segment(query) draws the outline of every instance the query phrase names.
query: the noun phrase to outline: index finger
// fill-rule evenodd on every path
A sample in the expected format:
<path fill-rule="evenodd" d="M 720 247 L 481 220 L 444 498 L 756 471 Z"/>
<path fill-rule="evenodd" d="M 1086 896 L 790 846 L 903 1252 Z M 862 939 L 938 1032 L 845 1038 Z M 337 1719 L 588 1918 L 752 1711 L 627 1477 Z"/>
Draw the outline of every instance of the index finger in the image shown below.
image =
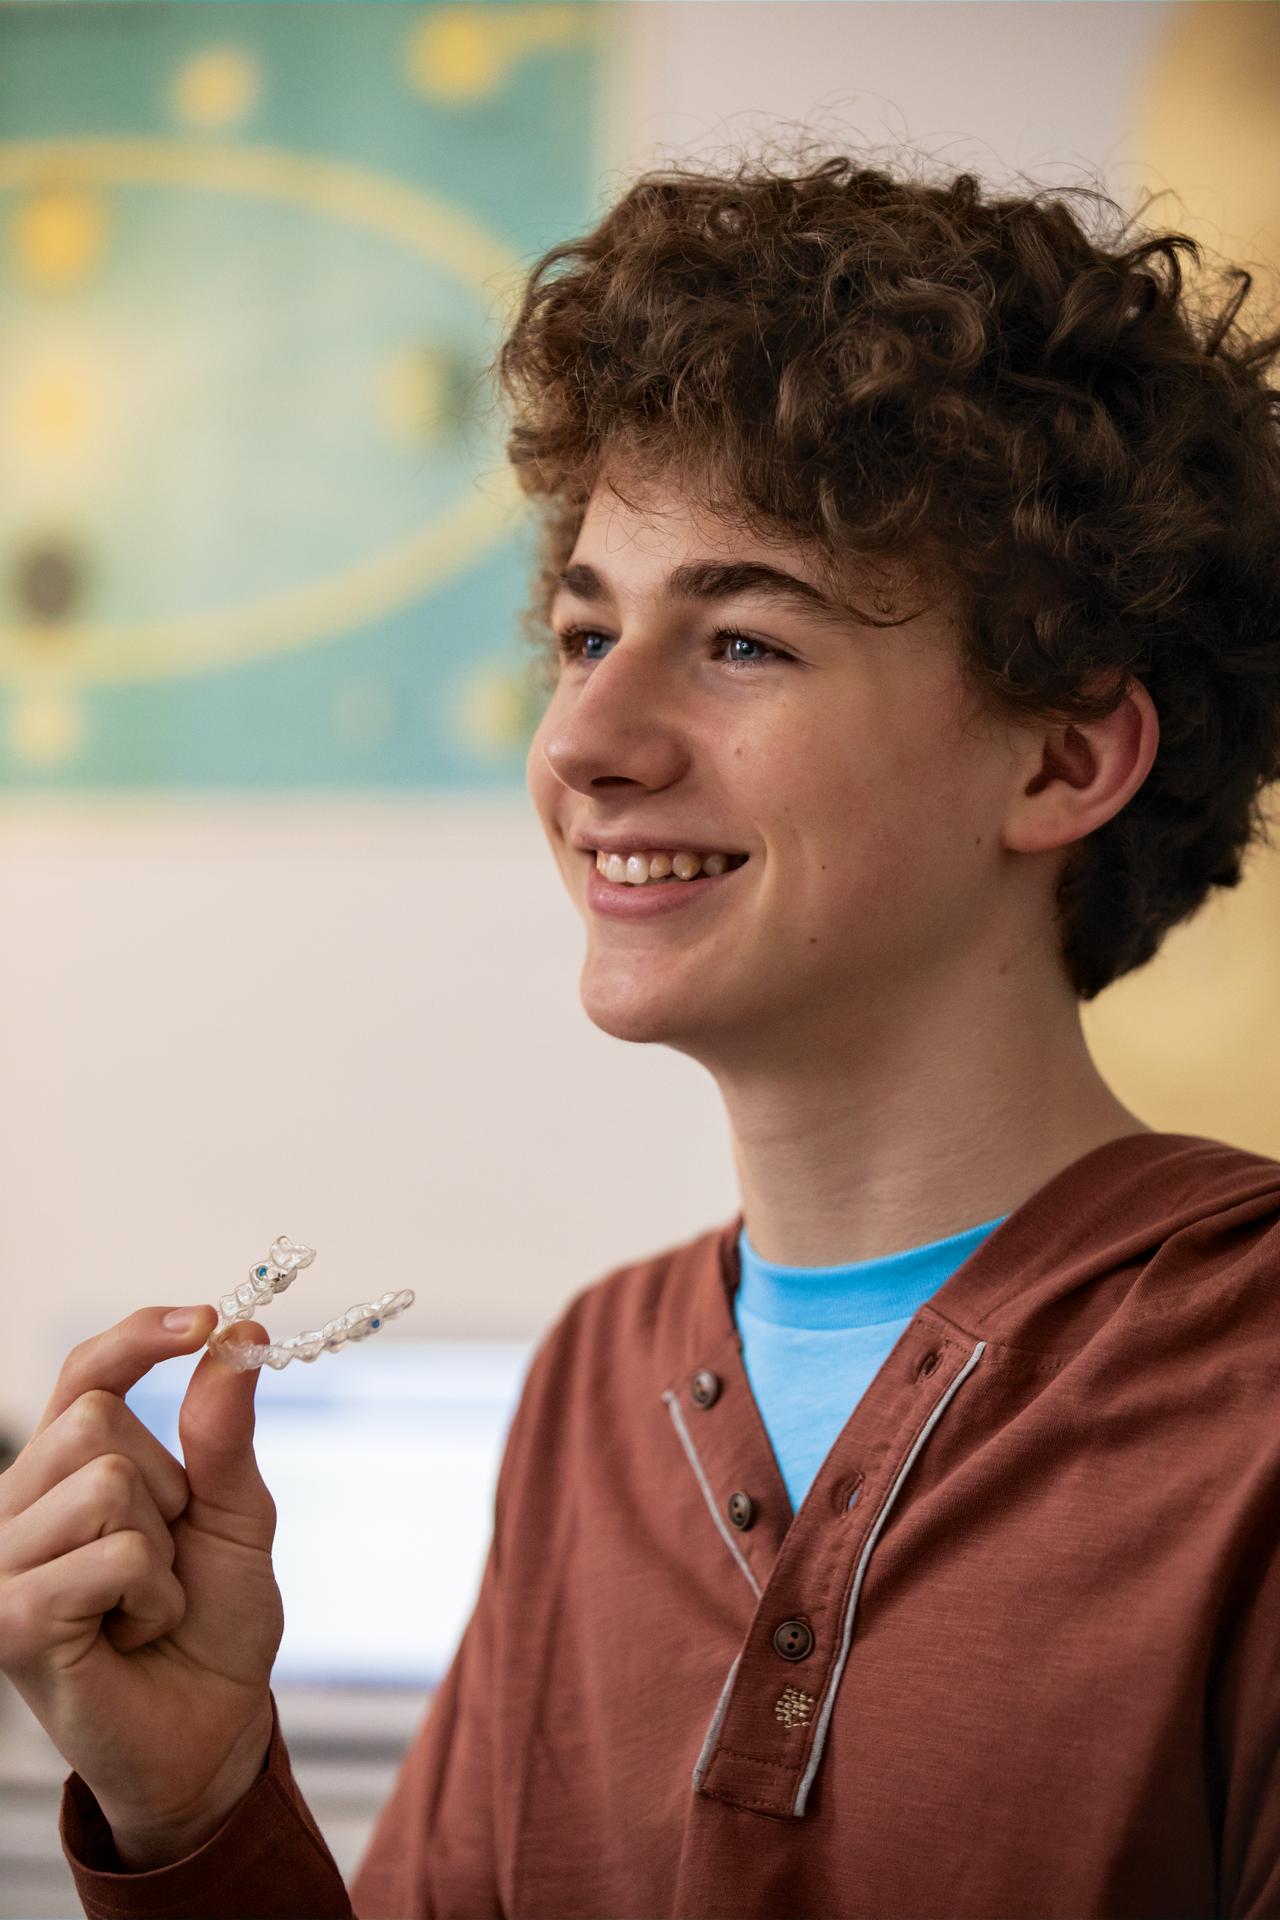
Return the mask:
<path fill-rule="evenodd" d="M 99 1388 L 123 1397 L 159 1361 L 193 1351 L 207 1340 L 219 1317 L 213 1305 L 202 1304 L 189 1331 L 180 1334 L 162 1325 L 169 1307 L 145 1307 L 136 1310 L 121 1321 L 74 1347 L 64 1360 L 48 1403 L 30 1438 L 35 1439 L 86 1391 Z"/>

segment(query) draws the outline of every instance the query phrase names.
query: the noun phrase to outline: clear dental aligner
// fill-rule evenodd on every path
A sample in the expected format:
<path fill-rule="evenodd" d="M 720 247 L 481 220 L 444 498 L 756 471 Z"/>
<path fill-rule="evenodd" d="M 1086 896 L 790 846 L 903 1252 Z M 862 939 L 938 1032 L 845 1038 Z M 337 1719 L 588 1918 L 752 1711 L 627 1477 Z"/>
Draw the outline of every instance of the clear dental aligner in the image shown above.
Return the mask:
<path fill-rule="evenodd" d="M 239 1372 L 265 1365 L 280 1369 L 296 1358 L 312 1362 L 321 1351 L 338 1351 L 350 1340 L 361 1340 L 412 1305 L 416 1295 L 410 1290 L 389 1291 L 374 1302 L 356 1304 L 320 1329 L 266 1344 L 227 1345 L 225 1335 L 233 1324 L 248 1319 L 290 1285 L 297 1271 L 313 1263 L 315 1250 L 294 1243 L 282 1235 L 272 1242 L 268 1257 L 251 1268 L 249 1280 L 218 1300 L 219 1320 L 207 1342 L 210 1351 Z"/>

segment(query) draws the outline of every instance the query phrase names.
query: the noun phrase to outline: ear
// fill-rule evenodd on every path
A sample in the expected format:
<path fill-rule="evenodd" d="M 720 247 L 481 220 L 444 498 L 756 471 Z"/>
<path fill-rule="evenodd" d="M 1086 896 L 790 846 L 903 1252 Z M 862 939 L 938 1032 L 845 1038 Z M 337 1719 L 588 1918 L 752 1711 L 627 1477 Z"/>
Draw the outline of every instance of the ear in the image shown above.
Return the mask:
<path fill-rule="evenodd" d="M 1030 730 L 1030 744 L 1020 760 L 1016 788 L 1004 821 L 1003 844 L 1012 850 L 1030 852 L 1053 850 L 1083 838 L 1117 814 L 1142 784 L 1154 762 L 1159 742 L 1159 722 L 1154 705 L 1143 683 L 1130 678 L 1118 707 L 1102 720 Z"/>

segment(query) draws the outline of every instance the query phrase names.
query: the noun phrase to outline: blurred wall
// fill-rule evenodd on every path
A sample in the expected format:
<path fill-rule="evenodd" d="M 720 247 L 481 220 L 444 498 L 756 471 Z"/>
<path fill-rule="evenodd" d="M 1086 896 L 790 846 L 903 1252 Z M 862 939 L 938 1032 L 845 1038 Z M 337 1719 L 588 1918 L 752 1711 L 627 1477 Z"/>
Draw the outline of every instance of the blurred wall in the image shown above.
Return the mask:
<path fill-rule="evenodd" d="M 306 1291 L 281 1304 L 281 1332 L 312 1324 L 395 1283 L 414 1286 L 418 1302 L 392 1338 L 427 1333 L 536 1335 L 573 1292 L 612 1268 L 728 1218 L 738 1201 L 715 1087 L 684 1057 L 618 1042 L 592 1028 L 576 1000 L 583 932 L 523 794 L 170 798 L 6 795 L 0 805 L 0 1262 L 11 1325 L 0 1359 L 0 1422 L 25 1427 L 39 1415 L 66 1347 L 142 1304 L 215 1298 L 283 1231 L 320 1249 Z M 1197 8 L 1158 4 L 682 4 L 622 5 L 605 82 L 601 200 L 649 158 L 723 146 L 766 131 L 776 117 L 879 144 L 908 139 L 950 166 L 1066 184 L 1084 180 L 1130 198 L 1154 161 L 1135 141 L 1170 42 Z M 1266 977 L 1278 889 L 1270 872 L 1172 938 L 1160 960 L 1088 1012 L 1102 1066 L 1148 1121 L 1280 1152 L 1271 1084 L 1276 1027 Z"/>

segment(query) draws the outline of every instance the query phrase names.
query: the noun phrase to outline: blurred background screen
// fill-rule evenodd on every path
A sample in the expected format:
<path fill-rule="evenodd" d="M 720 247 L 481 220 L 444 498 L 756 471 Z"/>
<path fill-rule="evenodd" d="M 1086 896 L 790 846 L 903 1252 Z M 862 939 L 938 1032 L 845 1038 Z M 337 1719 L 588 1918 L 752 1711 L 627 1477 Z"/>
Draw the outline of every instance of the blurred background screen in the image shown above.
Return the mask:
<path fill-rule="evenodd" d="M 502 1446 L 532 1347 L 516 1342 L 417 1341 L 379 1348 L 372 1340 L 359 1347 L 359 1364 L 331 1354 L 267 1374 L 255 1390 L 255 1455 L 279 1512 L 273 1559 L 285 1609 L 284 1635 L 273 1672 L 273 1684 L 435 1687 L 445 1674 L 474 1602 L 492 1529 L 493 1498 Z M 178 1409 L 201 1351 L 157 1366 L 128 1392 L 126 1402 L 161 1443 L 179 1460 Z"/>

